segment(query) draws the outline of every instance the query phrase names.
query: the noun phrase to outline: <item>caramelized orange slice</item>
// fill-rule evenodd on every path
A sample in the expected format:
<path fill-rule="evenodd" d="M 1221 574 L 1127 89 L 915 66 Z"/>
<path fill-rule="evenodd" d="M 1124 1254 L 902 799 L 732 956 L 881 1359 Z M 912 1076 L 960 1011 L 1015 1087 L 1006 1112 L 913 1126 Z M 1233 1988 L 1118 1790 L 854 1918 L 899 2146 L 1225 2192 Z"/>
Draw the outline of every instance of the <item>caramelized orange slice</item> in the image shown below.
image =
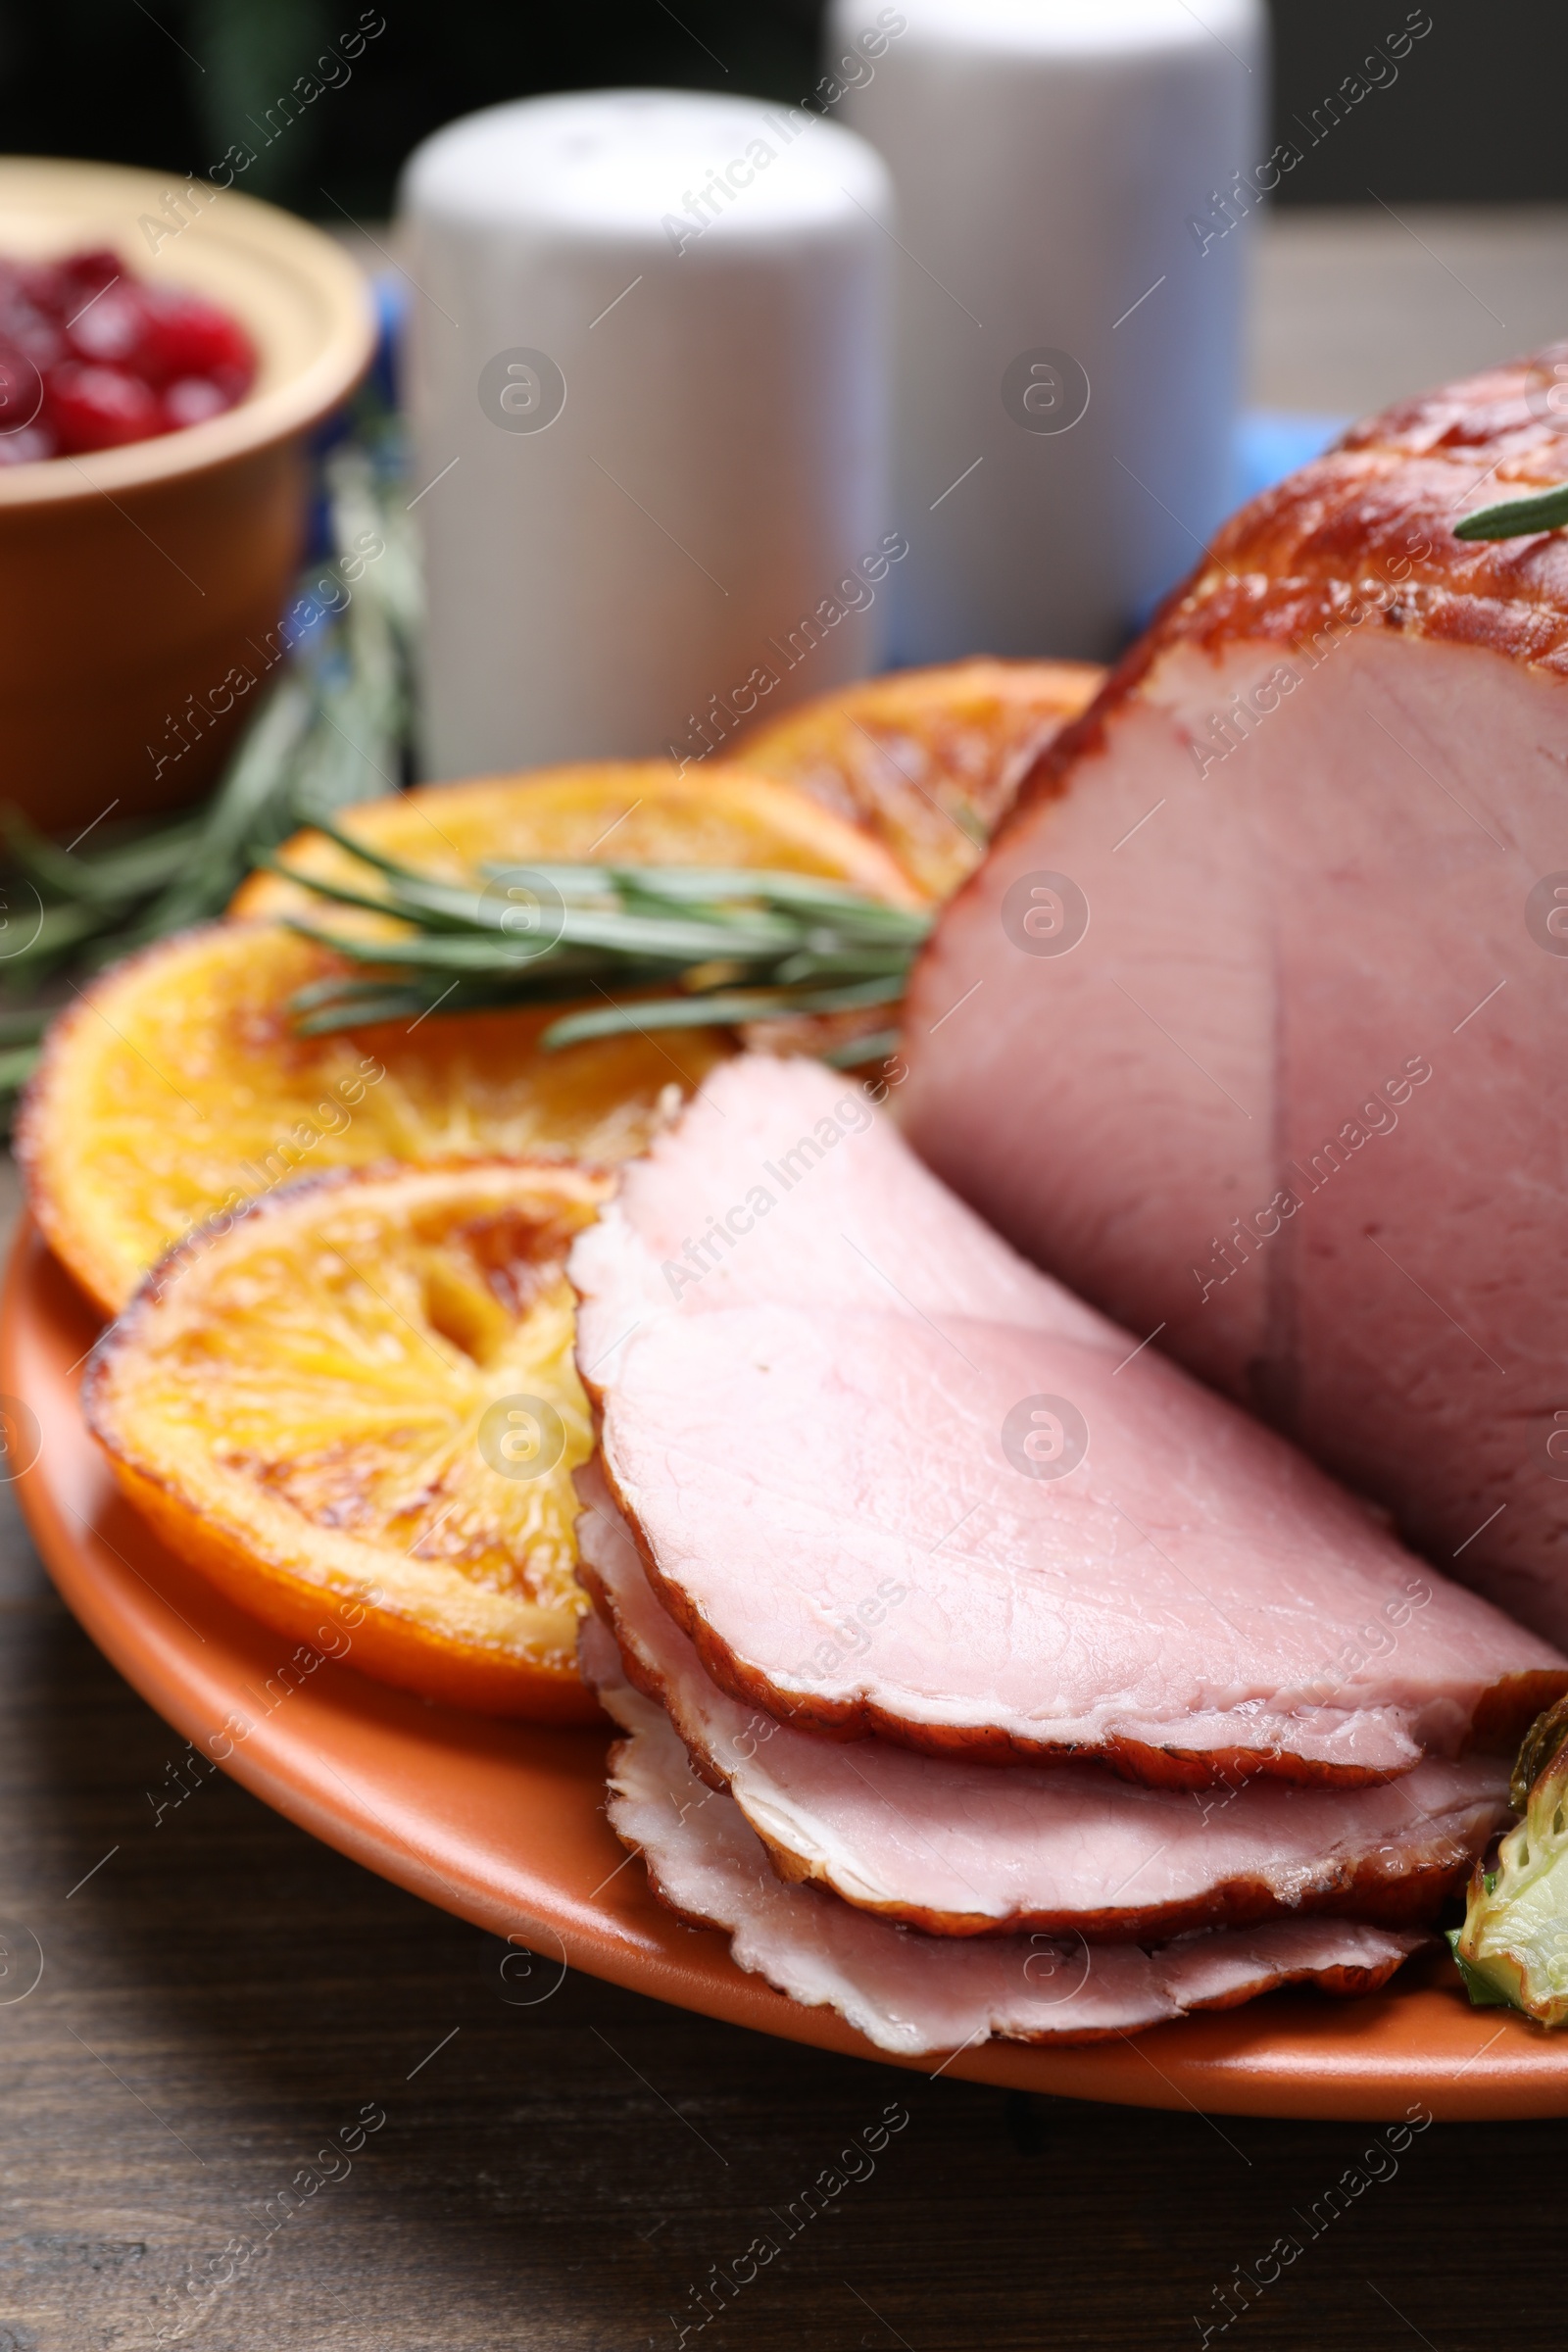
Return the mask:
<path fill-rule="evenodd" d="M 296 1184 L 203 1229 L 162 1263 L 94 1353 L 84 1392 L 86 1411 L 127 1495 L 172 1548 L 279 1633 L 428 1696 L 486 1711 L 555 1721 L 592 1719 L 595 1709 L 574 1672 L 575 1626 L 585 1604 L 574 1580 L 572 1471 L 591 1451 L 590 1416 L 573 1363 L 574 1306 L 562 1264 L 573 1235 L 596 1215 L 611 1180 L 565 1166 L 469 1162 L 453 1167 L 352 1172 Z"/>
<path fill-rule="evenodd" d="M 122 1307 L 149 1263 L 208 1219 L 295 1177 L 394 1159 L 419 1163 L 454 1155 L 523 1155 L 612 1163 L 645 1149 L 661 1119 L 661 1102 L 685 1097 L 731 1048 L 725 1034 L 710 1030 L 602 1039 L 547 1055 L 536 1041 L 559 1005 L 390 1023 L 310 1040 L 296 1035 L 286 1008 L 298 988 L 341 967 L 336 957 L 279 926 L 218 923 L 152 948 L 103 976 L 55 1025 L 18 1125 L 17 1145 L 36 1221 L 56 1253 L 107 1314 Z"/>
<path fill-rule="evenodd" d="M 161 945 L 106 973 L 54 1027 L 17 1137 L 34 1214 L 53 1249 L 105 1311 L 118 1312 L 153 1259 L 202 1221 L 291 1177 L 344 1165 L 500 1153 L 612 1163 L 647 1148 L 672 1087 L 683 1098 L 733 1046 L 731 1034 L 708 1029 L 625 1035 L 542 1054 L 536 1040 L 562 1006 L 427 1017 L 304 1040 L 293 1031 L 287 1007 L 297 989 L 338 966 L 320 948 L 270 923 L 221 923 Z M 421 789 L 349 811 L 344 826 L 392 856 L 453 879 L 474 879 L 486 861 L 604 859 L 771 866 L 822 874 L 905 903 L 912 892 L 882 846 L 787 786 L 728 767 L 680 777 L 668 762 L 640 762 L 542 771 L 536 776 Z M 258 913 L 303 913 L 334 930 L 380 924 L 263 873 L 244 886 L 235 905 Z M 374 881 L 322 835 L 303 834 L 284 853 L 300 869 L 346 873 L 357 889 Z"/>
<path fill-rule="evenodd" d="M 1093 664 L 986 659 L 890 674 L 841 689 L 761 723 L 737 741 L 733 758 L 766 775 L 796 785 L 829 809 L 877 837 L 926 897 L 939 901 L 951 895 L 973 869 L 1033 761 L 1066 722 L 1080 714 L 1098 691 L 1106 672 Z"/>

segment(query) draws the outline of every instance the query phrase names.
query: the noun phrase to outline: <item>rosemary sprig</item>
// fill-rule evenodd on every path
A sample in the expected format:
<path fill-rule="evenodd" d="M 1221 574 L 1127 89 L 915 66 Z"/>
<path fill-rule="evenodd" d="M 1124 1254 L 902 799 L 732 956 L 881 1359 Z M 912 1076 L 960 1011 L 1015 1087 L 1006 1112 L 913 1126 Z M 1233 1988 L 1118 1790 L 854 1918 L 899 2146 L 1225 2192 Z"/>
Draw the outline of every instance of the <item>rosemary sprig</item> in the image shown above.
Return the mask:
<path fill-rule="evenodd" d="M 321 1035 L 374 1021 L 557 1002 L 577 1004 L 542 1033 L 545 1050 L 633 1031 L 745 1023 L 896 1004 L 904 992 L 912 957 L 930 929 L 930 913 L 898 907 L 813 875 L 760 869 L 545 863 L 535 867 L 495 866 L 480 889 L 445 883 L 363 846 L 327 819 L 318 827 L 367 871 L 366 886 L 307 876 L 274 858 L 264 862 L 322 900 L 390 917 L 405 927 L 396 937 L 363 937 L 295 918 L 290 927 L 368 973 L 322 978 L 295 995 L 290 1011 L 301 1034 Z"/>
<path fill-rule="evenodd" d="M 1494 504 L 1467 516 L 1454 526 L 1454 536 L 1465 541 L 1496 540 L 1553 530 L 1568 523 L 1568 482 L 1534 495 Z"/>

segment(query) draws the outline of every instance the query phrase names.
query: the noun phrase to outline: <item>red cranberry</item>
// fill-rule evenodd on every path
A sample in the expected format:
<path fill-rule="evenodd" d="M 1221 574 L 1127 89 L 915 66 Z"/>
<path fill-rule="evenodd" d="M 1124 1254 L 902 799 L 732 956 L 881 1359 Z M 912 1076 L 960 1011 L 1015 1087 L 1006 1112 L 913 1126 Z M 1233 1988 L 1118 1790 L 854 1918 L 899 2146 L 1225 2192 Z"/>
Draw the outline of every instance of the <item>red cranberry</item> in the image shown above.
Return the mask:
<path fill-rule="evenodd" d="M 18 297 L 45 316 L 54 318 L 62 282 L 57 267 L 51 264 L 22 265 L 16 273 L 15 290 Z"/>
<path fill-rule="evenodd" d="M 120 283 L 83 299 L 81 307 L 64 321 L 71 356 L 91 364 L 132 368 L 139 373 L 140 347 L 145 335 L 146 319 L 135 290 Z"/>
<path fill-rule="evenodd" d="M 155 384 L 186 377 L 207 376 L 232 385 L 231 399 L 248 388 L 256 364 L 250 340 L 236 321 L 201 298 L 173 286 L 160 285 L 140 289 L 145 324 L 138 360 L 139 369 Z"/>
<path fill-rule="evenodd" d="M 0 434 L 0 467 L 48 460 L 57 456 L 57 446 L 53 435 L 40 424 L 33 424 L 16 431 Z"/>
<path fill-rule="evenodd" d="M 44 394 L 43 378 L 28 355 L 12 342 L 0 341 L 0 437 L 8 436 L 33 423 L 42 405 Z"/>
<path fill-rule="evenodd" d="M 208 377 L 194 376 L 181 378 L 169 386 L 163 396 L 163 406 L 167 428 L 172 430 L 196 424 L 224 412 L 235 403 L 220 384 Z"/>
<path fill-rule="evenodd" d="M 110 248 L 87 250 L 51 265 L 42 265 L 38 272 L 50 290 L 49 299 L 61 317 L 70 317 L 88 299 L 116 281 L 133 282 L 117 255 Z"/>
<path fill-rule="evenodd" d="M 0 283 L 0 341 L 20 347 L 40 368 L 46 368 L 65 354 L 65 342 L 58 323 L 25 295 L 18 283 Z"/>
<path fill-rule="evenodd" d="M 63 454 L 110 448 L 151 437 L 165 429 L 159 402 L 145 382 L 122 369 L 66 362 L 53 370 L 47 387 L 45 421 L 53 428 Z"/>
<path fill-rule="evenodd" d="M 202 297 L 169 284 L 146 284 L 111 249 L 90 249 L 52 263 L 0 261 L 0 465 L 121 445 L 200 422 L 233 406 L 248 393 L 256 372 L 255 349 L 239 324 Z"/>

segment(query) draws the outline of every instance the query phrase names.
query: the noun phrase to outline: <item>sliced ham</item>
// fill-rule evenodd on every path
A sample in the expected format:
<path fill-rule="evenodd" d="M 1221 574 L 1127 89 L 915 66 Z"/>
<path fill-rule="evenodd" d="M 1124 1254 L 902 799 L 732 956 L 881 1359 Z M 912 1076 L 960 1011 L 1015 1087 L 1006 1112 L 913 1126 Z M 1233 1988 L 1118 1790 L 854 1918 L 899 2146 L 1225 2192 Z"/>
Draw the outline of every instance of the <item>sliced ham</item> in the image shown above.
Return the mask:
<path fill-rule="evenodd" d="M 728 1696 L 708 1676 L 691 1642 L 654 1596 L 635 1547 L 597 1470 L 577 1474 L 586 1508 L 577 1529 L 584 1578 L 615 1638 L 626 1679 L 663 1707 L 703 1780 L 727 1789 L 784 1879 L 816 1881 L 853 1905 L 948 1936 L 1065 1930 L 1097 1941 L 1174 1936 L 1199 1927 L 1252 1922 L 1288 1909 L 1396 1924 L 1432 1920 L 1509 1811 L 1507 1762 L 1475 1757 L 1457 1765 L 1428 1760 L 1397 1781 L 1348 1790 L 1301 1788 L 1259 1779 L 1223 1792 L 1135 1788 L 1091 1762 L 999 1771 L 983 1763 L 921 1755 L 879 1740 L 838 1742 L 792 1728 Z"/>
<path fill-rule="evenodd" d="M 878 2047 L 903 2056 L 961 2047 L 991 2034 L 1028 2041 L 1087 2041 L 1138 2030 L 1195 2009 L 1230 2007 L 1282 1984 L 1310 1982 L 1338 1994 L 1373 1990 L 1427 1939 L 1419 1934 L 1327 1919 L 1283 1919 L 1253 1928 L 1213 1931 L 1155 1949 L 1038 1936 L 957 1939 L 927 1936 L 870 1917 L 812 1886 L 782 1883 L 732 1797 L 704 1787 L 663 1709 L 623 1681 L 613 1641 L 591 1619 L 580 1634 L 581 1663 L 607 1708 L 629 1736 L 612 1750 L 610 1819 L 621 1841 L 642 1853 L 658 1896 L 687 1921 L 724 1931 L 736 1962 L 804 2005 L 833 2007 Z"/>
<path fill-rule="evenodd" d="M 1568 539 L 1560 532 L 1467 544 L 1453 535 L 1467 512 L 1568 477 L 1568 345 L 1396 408 L 1239 514 L 1083 718 L 1043 756 L 982 869 L 944 914 L 906 1005 L 906 1128 L 928 1162 L 1035 1261 L 1278 1427 L 1335 1472 L 1393 1509 L 1410 1542 L 1555 1642 L 1568 1642 L 1568 1095 L 1560 1081 L 1568 997 Z"/>
<path fill-rule="evenodd" d="M 1020 1261 L 923 1167 L 858 1090 L 817 1066 L 743 1055 L 717 1072 L 573 1250 L 569 1270 L 582 1301 L 578 1361 L 600 1413 L 602 1465 L 660 1596 L 731 1697 L 843 1735 L 878 1734 L 915 1747 L 1021 1756 L 1093 1753 L 1136 1779 L 1191 1786 L 1258 1773 L 1354 1786 L 1479 1743 L 1504 1747 L 1568 1679 L 1562 1655 L 1415 1561 L 1357 1504 L 1273 1436 Z"/>
<path fill-rule="evenodd" d="M 667 1134 L 633 1164 L 601 1225 L 587 1229 L 571 1265 L 581 1297 L 579 1356 L 600 1387 L 612 1381 L 621 1343 L 678 1305 L 686 1314 L 734 1307 L 809 1303 L 920 1317 L 970 1316 L 1126 1351 L 1119 1330 L 1036 1269 L 959 1201 L 879 1117 L 863 1087 L 810 1063 L 752 1055 L 737 1061 L 734 1081 L 705 1091 L 679 1114 L 677 1144 Z M 895 1266 L 878 1248 L 883 1233 L 896 1237 Z"/>

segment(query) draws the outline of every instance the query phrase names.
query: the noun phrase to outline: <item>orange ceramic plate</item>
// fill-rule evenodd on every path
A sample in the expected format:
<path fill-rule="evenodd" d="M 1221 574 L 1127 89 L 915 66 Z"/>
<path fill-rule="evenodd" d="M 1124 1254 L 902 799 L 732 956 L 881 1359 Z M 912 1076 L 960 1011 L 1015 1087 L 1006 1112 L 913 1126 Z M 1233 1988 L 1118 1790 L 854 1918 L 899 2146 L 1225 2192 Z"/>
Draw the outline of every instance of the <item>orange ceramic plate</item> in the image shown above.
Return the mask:
<path fill-rule="evenodd" d="M 96 1337 L 97 1320 L 27 1224 L 21 1228 L 0 1309 L 0 1401 L 27 1522 L 67 1602 L 111 1660 L 177 1732 L 270 1804 L 360 1863 L 520 1947 L 508 1972 L 517 2001 L 548 1999 L 569 1965 L 703 2014 L 843 2053 L 887 2060 L 830 2012 L 798 2007 L 735 1966 L 720 1935 L 684 1928 L 651 1898 L 642 1870 L 624 1855 L 601 1814 L 605 1737 L 592 1731 L 548 1731 L 445 1709 L 362 1678 L 352 1668 L 352 1630 L 326 1629 L 321 1646 L 348 1660 L 289 1671 L 292 1646 L 172 1560 L 122 1500 L 76 1409 L 77 1364 Z M 998 2042 L 958 2054 L 940 2071 L 1041 2092 L 1129 2104 L 1262 2115 L 1395 2120 L 1419 2101 L 1440 2119 L 1568 2115 L 1568 2037 L 1549 2039 L 1515 2015 L 1470 2008 L 1439 1960 L 1407 1969 L 1389 1992 L 1346 2003 L 1295 1991 L 1110 2042 L 1054 2051 Z"/>

